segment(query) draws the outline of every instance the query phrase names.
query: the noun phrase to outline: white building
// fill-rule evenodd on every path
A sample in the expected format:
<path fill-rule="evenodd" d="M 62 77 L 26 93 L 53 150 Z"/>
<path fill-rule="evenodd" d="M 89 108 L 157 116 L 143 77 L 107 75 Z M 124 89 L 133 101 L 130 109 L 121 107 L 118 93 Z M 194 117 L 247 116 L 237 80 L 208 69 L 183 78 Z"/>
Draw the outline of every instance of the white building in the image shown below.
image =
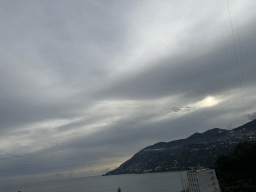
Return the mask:
<path fill-rule="evenodd" d="M 189 185 L 187 177 L 187 171 L 184 171 L 180 172 L 180 175 L 182 187 L 183 190 L 180 192 L 189 192 Z"/>
<path fill-rule="evenodd" d="M 189 187 L 189 192 L 218 192 L 222 191 L 220 190 L 218 182 L 215 171 L 214 169 L 209 169 L 200 167 L 198 168 L 194 168 L 190 171 L 187 172 L 187 178 Z"/>

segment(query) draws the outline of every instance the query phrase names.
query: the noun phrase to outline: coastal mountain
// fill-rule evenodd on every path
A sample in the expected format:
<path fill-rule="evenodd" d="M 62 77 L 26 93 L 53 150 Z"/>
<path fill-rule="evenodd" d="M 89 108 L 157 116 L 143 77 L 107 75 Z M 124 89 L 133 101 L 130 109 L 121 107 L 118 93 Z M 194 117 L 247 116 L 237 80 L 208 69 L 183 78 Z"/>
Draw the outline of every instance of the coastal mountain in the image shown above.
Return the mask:
<path fill-rule="evenodd" d="M 211 129 L 203 133 L 195 133 L 187 138 L 168 142 L 160 142 L 153 145 L 147 147 L 136 153 L 133 157 L 122 164 L 117 168 L 104 174 L 104 176 L 109 175 L 127 174 L 138 173 L 149 173 L 158 172 L 175 171 L 186 170 L 190 168 L 199 165 L 206 167 L 210 167 L 213 166 L 215 161 L 220 154 L 225 154 L 232 150 L 239 142 L 246 140 L 256 140 L 256 119 L 250 122 L 238 127 L 231 130 L 216 128 Z"/>

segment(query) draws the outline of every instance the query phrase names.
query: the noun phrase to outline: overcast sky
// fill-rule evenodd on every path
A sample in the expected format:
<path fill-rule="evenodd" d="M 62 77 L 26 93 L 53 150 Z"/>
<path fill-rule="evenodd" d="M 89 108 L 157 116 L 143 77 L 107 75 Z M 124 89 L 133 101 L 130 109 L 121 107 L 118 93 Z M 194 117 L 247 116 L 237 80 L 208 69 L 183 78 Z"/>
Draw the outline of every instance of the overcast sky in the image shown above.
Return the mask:
<path fill-rule="evenodd" d="M 229 129 L 244 124 L 256 117 L 256 53 L 256 0 L 200 0 L 124 1 L 116 0 L 100 1 L 96 0 L 54 1 L 34 1 L 0 1 L 0 157 L 0 185 L 41 180 L 95 175 L 99 175 L 118 166 L 144 147 L 162 141 L 168 141 L 185 138 L 196 132 L 202 132 L 215 127 Z"/>

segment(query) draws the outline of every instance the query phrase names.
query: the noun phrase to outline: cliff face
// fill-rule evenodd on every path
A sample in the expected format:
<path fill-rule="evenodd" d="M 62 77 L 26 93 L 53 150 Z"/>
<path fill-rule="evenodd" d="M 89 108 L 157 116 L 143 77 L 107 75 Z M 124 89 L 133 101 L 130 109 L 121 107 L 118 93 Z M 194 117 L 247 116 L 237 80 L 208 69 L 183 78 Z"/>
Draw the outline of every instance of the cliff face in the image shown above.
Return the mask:
<path fill-rule="evenodd" d="M 160 142 L 153 145 L 147 147 L 136 153 L 133 157 L 122 164 L 118 168 L 107 173 L 104 175 L 115 175 L 119 174 L 140 173 L 156 172 L 175 171 L 187 169 L 191 166 L 192 167 L 199 165 L 207 167 L 213 166 L 216 159 L 218 155 L 227 153 L 233 149 L 240 141 L 247 140 L 256 140 L 256 119 L 242 126 L 229 130 L 222 129 L 216 128 L 209 130 L 203 133 L 195 133 L 186 139 L 182 139 L 168 142 Z"/>

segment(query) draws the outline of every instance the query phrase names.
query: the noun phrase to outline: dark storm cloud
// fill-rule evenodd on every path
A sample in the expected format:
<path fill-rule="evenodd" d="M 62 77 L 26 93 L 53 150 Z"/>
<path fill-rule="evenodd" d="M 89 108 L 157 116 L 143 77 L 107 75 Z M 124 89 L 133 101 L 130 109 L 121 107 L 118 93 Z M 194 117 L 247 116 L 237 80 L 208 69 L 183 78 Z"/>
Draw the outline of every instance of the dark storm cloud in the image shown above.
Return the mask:
<path fill-rule="evenodd" d="M 186 107 L 180 108 L 174 107 L 170 109 L 170 113 L 171 113 L 175 112 L 173 113 L 177 112 L 186 111 L 190 111 L 190 108 L 192 107 Z"/>

